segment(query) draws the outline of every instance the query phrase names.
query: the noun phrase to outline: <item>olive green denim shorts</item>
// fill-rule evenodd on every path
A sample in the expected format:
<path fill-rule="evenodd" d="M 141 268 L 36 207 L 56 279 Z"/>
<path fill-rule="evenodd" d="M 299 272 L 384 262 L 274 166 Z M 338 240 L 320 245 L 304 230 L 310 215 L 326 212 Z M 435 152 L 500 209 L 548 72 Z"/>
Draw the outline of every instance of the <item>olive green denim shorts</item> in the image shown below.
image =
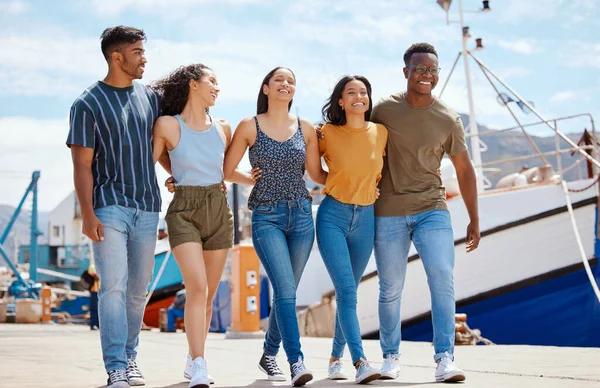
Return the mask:
<path fill-rule="evenodd" d="M 217 250 L 231 248 L 233 244 L 233 215 L 228 205 L 226 196 L 221 190 L 221 184 L 206 186 L 176 186 L 174 196 L 169 206 L 165 219 L 168 229 L 169 241 L 171 248 L 187 242 L 196 242 L 202 244 L 204 250 Z"/>

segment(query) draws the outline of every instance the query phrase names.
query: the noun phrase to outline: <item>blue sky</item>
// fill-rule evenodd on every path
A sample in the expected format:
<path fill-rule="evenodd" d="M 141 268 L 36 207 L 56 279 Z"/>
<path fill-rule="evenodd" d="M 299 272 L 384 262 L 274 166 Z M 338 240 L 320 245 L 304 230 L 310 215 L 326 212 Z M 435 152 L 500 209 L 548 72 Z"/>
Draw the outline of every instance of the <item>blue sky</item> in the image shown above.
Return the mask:
<path fill-rule="evenodd" d="M 461 46 L 459 25 L 446 25 L 444 12 L 434 0 L 168 0 L 0 0 L 0 203 L 16 206 L 34 169 L 41 169 L 40 206 L 43 211 L 51 209 L 73 190 L 70 154 L 64 143 L 67 132 L 68 113 L 71 103 L 89 84 L 105 76 L 106 65 L 100 51 L 99 35 L 105 27 L 120 24 L 132 25 L 144 29 L 148 36 L 146 47 L 148 60 L 143 82 L 152 82 L 180 65 L 197 62 L 205 63 L 217 72 L 222 91 L 212 115 L 227 119 L 234 127 L 239 120 L 254 113 L 260 82 L 268 71 L 278 65 L 288 66 L 296 72 L 298 86 L 293 110 L 311 121 L 319 121 L 321 106 L 339 77 L 347 73 L 366 75 L 373 84 L 375 99 L 403 90 L 402 55 L 411 43 L 426 41 L 437 47 L 441 69 L 439 93 Z M 485 50 L 474 53 L 549 118 L 588 112 L 600 121 L 600 76 L 600 30 L 597 25 L 600 15 L 600 6 L 596 0 L 491 0 L 491 13 L 465 13 L 473 38 L 482 37 Z M 479 122 L 492 128 L 502 128 L 515 125 L 506 110 L 496 102 L 495 94 L 475 64 L 471 63 L 476 110 Z M 454 110 L 467 113 L 468 109 L 463 66 L 460 61 L 442 97 Z M 561 129 L 580 132 L 590 121 L 581 120 Z M 481 1 L 463 0 L 465 10 L 475 10 L 481 7 Z M 458 19 L 456 0 L 450 10 L 450 19 Z M 533 115 L 518 114 L 524 123 L 534 121 Z M 537 133 L 551 135 L 550 130 L 539 127 Z"/>

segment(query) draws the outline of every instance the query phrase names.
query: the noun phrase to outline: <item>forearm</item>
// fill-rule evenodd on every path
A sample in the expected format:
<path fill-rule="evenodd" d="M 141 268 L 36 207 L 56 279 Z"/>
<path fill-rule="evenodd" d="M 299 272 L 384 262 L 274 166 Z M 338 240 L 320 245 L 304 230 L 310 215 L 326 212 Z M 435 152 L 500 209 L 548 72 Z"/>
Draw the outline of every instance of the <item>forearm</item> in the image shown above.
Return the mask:
<path fill-rule="evenodd" d="M 94 213 L 93 208 L 93 174 L 90 166 L 74 164 L 74 184 L 77 197 L 80 207 L 82 215 L 85 218 Z"/>
<path fill-rule="evenodd" d="M 327 172 L 322 169 L 321 168 L 319 172 L 313 172 L 313 174 L 308 173 L 312 181 L 320 185 L 325 186 L 328 175 L 328 172 Z"/>
<path fill-rule="evenodd" d="M 171 164 L 170 158 L 167 152 L 163 152 L 159 158 L 158 161 L 159 163 L 163 168 L 169 175 L 172 175 Z"/>
<path fill-rule="evenodd" d="M 478 207 L 477 182 L 474 170 L 472 168 L 462 172 L 457 172 L 457 177 L 459 185 L 460 192 L 464 202 L 471 222 L 475 221 L 479 222 Z"/>
<path fill-rule="evenodd" d="M 225 179 L 226 181 L 238 184 L 252 186 L 256 183 L 255 182 L 252 178 L 250 174 L 245 173 L 236 169 Z"/>

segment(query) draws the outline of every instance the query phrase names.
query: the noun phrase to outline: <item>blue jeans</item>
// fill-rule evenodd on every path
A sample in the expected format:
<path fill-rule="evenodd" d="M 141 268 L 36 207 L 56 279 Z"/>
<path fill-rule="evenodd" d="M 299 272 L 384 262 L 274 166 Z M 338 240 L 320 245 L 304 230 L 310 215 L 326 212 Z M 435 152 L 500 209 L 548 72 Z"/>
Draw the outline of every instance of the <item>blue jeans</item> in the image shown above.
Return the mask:
<path fill-rule="evenodd" d="M 368 263 L 373 249 L 374 239 L 374 209 L 373 205 L 364 206 L 342 203 L 330 196 L 326 196 L 319 206 L 316 223 L 317 239 L 320 252 L 333 283 L 335 289 L 337 306 L 332 351 L 331 356 L 340 359 L 343 355 L 344 347 L 347 341 L 351 354 L 353 364 L 365 357 L 363 352 L 361 336 L 357 313 L 357 287 Z"/>
<path fill-rule="evenodd" d="M 432 210 L 409 216 L 383 217 L 375 217 L 375 255 L 378 273 L 380 290 L 379 299 L 380 343 L 384 357 L 390 354 L 399 354 L 401 335 L 401 321 L 400 316 L 401 298 L 406 274 L 408 253 L 412 240 L 424 266 L 430 290 L 432 304 L 433 340 L 436 361 L 446 354 L 453 359 L 455 332 L 455 305 L 453 272 L 455 259 L 453 234 L 450 213 L 445 210 Z"/>
<path fill-rule="evenodd" d="M 182 309 L 177 308 L 173 307 L 169 307 L 167 310 L 167 330 L 172 332 L 176 331 L 176 320 L 180 318 L 184 318 L 184 310 Z"/>
<path fill-rule="evenodd" d="M 264 352 L 268 355 L 275 356 L 278 351 L 280 342 L 282 342 L 289 363 L 294 363 L 298 361 L 298 357 L 303 357 L 296 313 L 296 289 L 310 254 L 314 240 L 314 226 L 311 202 L 304 198 L 298 200 L 286 201 L 280 201 L 273 205 L 267 205 L 255 207 L 252 214 L 252 236 L 254 247 L 261 262 L 266 271 L 274 291 L 273 304 L 269 318 L 269 324 L 264 345 Z"/>
<path fill-rule="evenodd" d="M 100 287 L 98 295 L 99 303 L 100 336 L 104 362 L 107 371 L 127 368 L 127 358 L 136 359 L 139 338 L 146 301 L 147 289 L 152 277 L 158 220 L 158 213 L 139 210 L 132 208 L 114 205 L 95 209 L 95 213 L 102 223 L 104 231 L 104 241 L 93 244 L 94 258 L 100 281 Z"/>

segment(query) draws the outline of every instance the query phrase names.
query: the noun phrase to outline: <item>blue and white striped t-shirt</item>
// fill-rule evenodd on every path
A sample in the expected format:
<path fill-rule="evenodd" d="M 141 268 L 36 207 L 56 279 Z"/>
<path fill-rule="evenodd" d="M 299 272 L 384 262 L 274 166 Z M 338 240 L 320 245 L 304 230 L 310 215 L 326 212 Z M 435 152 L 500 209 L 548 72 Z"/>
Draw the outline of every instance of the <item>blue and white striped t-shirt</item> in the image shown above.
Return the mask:
<path fill-rule="evenodd" d="M 70 110 L 70 129 L 66 146 L 77 145 L 95 149 L 92 165 L 93 181 L 93 205 L 94 209 L 112 205 L 117 205 L 134 208 L 146 211 L 157 212 L 161 211 L 161 199 L 153 159 L 153 125 L 160 113 L 158 96 L 144 85 L 137 83 L 125 88 L 117 88 L 99 81 L 92 85 L 75 100 Z"/>

